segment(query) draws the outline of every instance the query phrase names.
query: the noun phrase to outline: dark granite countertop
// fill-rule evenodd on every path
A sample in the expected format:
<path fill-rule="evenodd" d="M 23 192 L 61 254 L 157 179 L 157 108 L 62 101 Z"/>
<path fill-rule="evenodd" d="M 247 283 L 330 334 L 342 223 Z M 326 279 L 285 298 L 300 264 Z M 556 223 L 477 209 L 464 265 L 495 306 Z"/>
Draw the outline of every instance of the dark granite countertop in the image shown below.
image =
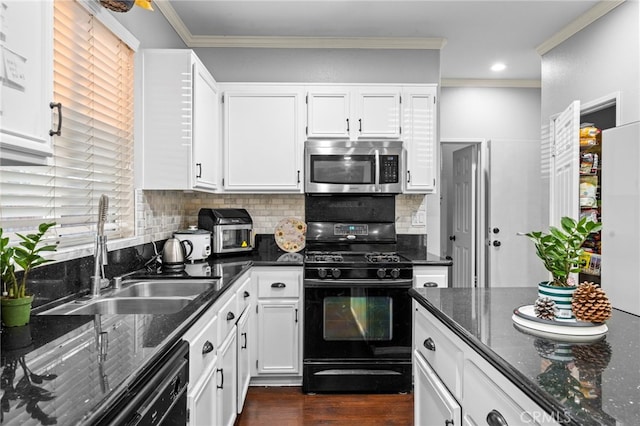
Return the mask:
<path fill-rule="evenodd" d="M 90 424 L 112 405 L 126 396 L 128 389 L 168 350 L 179 341 L 184 333 L 234 282 L 242 273 L 252 266 L 303 266 L 303 253 L 286 253 L 278 248 L 272 238 L 261 238 L 254 251 L 241 254 L 212 257 L 206 262 L 187 265 L 186 275 L 197 277 L 221 277 L 220 290 L 203 293 L 184 309 L 174 314 L 150 315 L 40 316 L 36 314 L 46 306 L 36 306 L 28 326 L 2 329 L 1 365 L 2 369 L 2 408 L 0 420 L 1 424 Z M 426 253 L 424 244 L 412 237 L 399 240 L 398 250 L 416 264 L 448 264 L 446 259 Z M 108 342 L 106 358 L 100 354 L 97 343 L 99 332 L 107 332 Z M 146 271 L 145 276 L 163 275 Z"/>
<path fill-rule="evenodd" d="M 435 289 L 410 289 L 410 295 L 530 397 L 548 413 L 557 414 L 560 424 L 587 425 L 640 425 L 640 317 L 614 309 L 612 318 L 607 321 L 608 331 L 604 338 L 594 342 L 576 343 L 539 337 L 521 331 L 515 327 L 511 318 L 514 308 L 533 303 L 537 296 L 536 288 L 463 289 L 459 288 Z"/>

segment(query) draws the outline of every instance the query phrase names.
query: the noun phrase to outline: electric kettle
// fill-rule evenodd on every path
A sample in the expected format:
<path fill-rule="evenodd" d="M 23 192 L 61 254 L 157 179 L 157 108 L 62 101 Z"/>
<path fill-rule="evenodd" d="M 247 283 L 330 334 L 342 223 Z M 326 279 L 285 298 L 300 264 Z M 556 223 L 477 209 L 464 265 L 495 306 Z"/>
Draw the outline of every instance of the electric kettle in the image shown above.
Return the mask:
<path fill-rule="evenodd" d="M 164 245 L 162 255 L 162 266 L 171 269 L 183 269 L 185 260 L 190 256 L 193 250 L 193 245 L 191 241 L 187 240 L 180 241 L 180 240 L 174 237 L 167 240 Z"/>

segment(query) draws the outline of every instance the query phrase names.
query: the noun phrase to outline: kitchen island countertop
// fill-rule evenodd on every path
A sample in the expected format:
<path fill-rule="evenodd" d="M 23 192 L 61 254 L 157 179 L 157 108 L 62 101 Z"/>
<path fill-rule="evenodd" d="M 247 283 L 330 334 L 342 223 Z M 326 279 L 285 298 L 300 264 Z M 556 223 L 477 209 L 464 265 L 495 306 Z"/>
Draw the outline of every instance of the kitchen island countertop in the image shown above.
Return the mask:
<path fill-rule="evenodd" d="M 517 329 L 511 319 L 514 308 L 533 303 L 537 296 L 537 288 L 496 288 L 490 289 L 429 288 L 410 290 L 412 297 L 526 394 L 548 413 L 558 413 L 569 417 L 560 424 L 587 425 L 640 425 L 640 332 L 640 317 L 614 309 L 612 318 L 607 321 L 608 331 L 604 338 L 597 341 L 585 343 L 574 343 L 535 336 Z"/>

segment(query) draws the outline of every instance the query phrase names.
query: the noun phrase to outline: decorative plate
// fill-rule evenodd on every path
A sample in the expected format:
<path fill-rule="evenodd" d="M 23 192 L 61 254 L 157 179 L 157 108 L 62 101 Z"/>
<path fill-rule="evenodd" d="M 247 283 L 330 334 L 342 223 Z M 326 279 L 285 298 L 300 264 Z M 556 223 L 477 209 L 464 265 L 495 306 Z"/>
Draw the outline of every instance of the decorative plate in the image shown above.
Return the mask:
<path fill-rule="evenodd" d="M 607 333 L 608 329 L 607 325 L 603 323 L 595 323 L 579 321 L 575 320 L 571 321 L 564 321 L 546 320 L 536 317 L 533 305 L 525 305 L 514 309 L 512 319 L 514 323 L 518 326 L 517 328 L 532 334 L 540 336 L 576 342 L 597 340 L 603 337 Z"/>
<path fill-rule="evenodd" d="M 306 242 L 306 238 L 305 236 L 307 227 L 305 222 L 297 218 L 285 218 L 279 222 L 275 229 L 274 235 L 276 243 L 281 250 L 293 253 L 302 250 L 305 246 Z"/>

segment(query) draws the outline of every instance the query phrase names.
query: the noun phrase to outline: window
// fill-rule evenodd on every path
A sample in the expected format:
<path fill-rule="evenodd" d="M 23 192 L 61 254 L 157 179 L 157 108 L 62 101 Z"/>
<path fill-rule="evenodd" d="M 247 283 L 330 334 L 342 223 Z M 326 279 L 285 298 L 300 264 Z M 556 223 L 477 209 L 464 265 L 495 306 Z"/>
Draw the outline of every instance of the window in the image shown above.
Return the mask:
<path fill-rule="evenodd" d="M 130 237 L 134 235 L 133 142 L 133 71 L 134 51 L 78 1 L 56 0 L 54 4 L 54 102 L 62 103 L 62 119 L 61 136 L 53 136 L 54 155 L 49 166 L 3 166 L 0 178 L 2 188 L 0 218 L 6 233 L 27 232 L 37 229 L 38 223 L 55 221 L 60 247 L 68 247 L 92 242 L 96 231 L 98 200 L 103 193 L 109 197 L 108 221 L 105 230 L 110 239 Z"/>

